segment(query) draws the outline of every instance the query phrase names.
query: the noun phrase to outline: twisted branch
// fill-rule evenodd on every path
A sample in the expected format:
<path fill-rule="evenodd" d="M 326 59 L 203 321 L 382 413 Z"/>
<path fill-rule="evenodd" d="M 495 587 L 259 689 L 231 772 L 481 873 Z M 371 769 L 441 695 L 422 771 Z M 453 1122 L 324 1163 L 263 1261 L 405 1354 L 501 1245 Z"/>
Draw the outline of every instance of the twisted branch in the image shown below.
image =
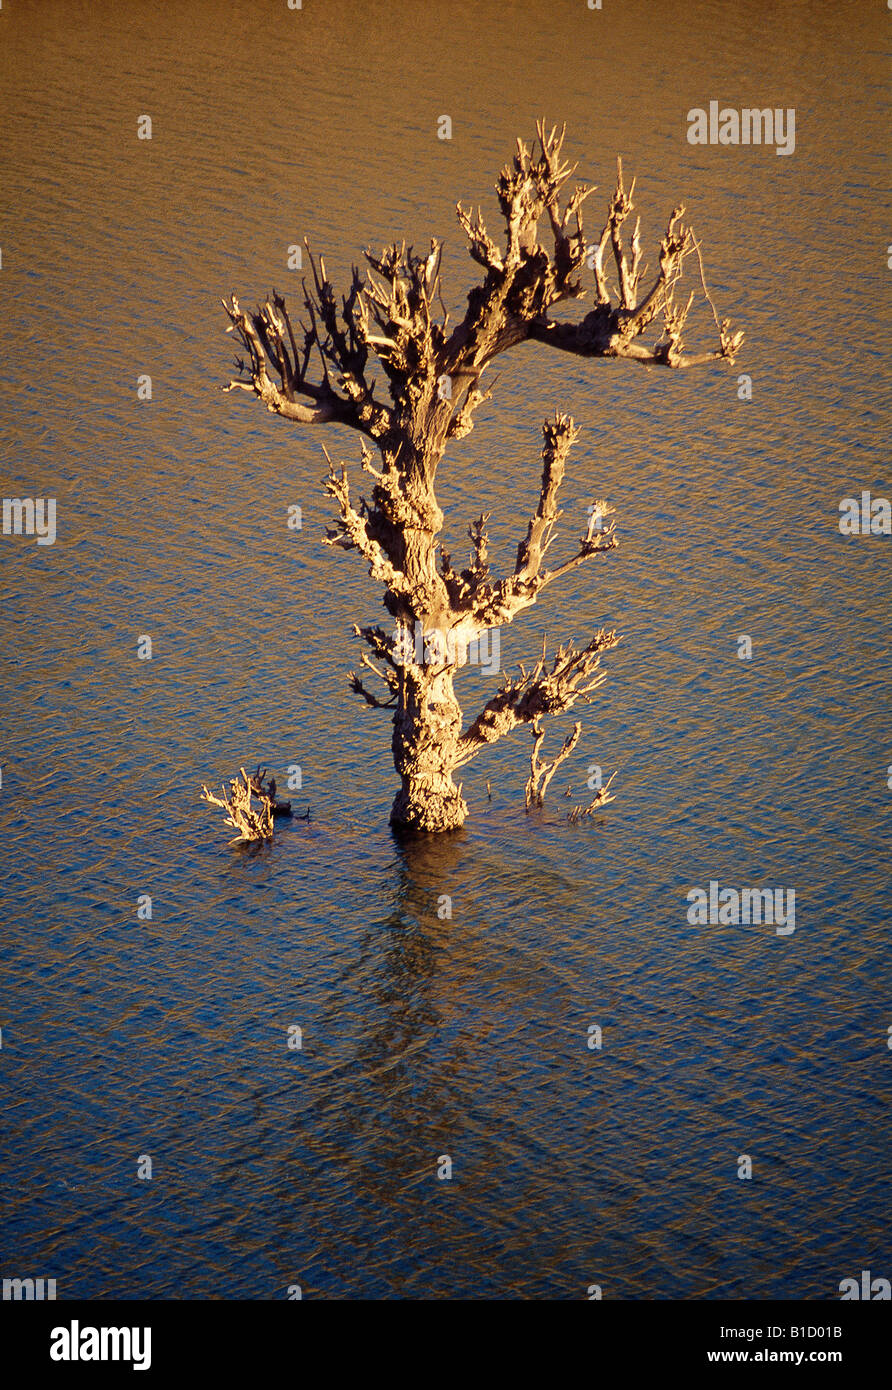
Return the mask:
<path fill-rule="evenodd" d="M 244 768 L 240 768 L 241 782 L 237 779 L 230 781 L 228 793 L 223 786 L 223 799 L 216 797 L 206 786 L 202 786 L 202 799 L 227 811 L 227 816 L 224 823 L 239 830 L 240 834 L 228 843 L 234 845 L 254 841 L 270 841 L 273 837 L 273 798 L 258 789 L 258 784 L 254 777 L 249 777 Z M 256 795 L 260 804 L 259 812 L 253 809 L 252 799 Z"/>
<path fill-rule="evenodd" d="M 542 807 L 547 789 L 557 770 L 574 749 L 578 741 L 582 726 L 579 720 L 574 724 L 574 728 L 564 741 L 563 746 L 550 763 L 540 760 L 539 753 L 545 737 L 545 732 L 538 717 L 533 722 L 534 741 L 530 759 L 530 772 L 525 791 L 525 808 L 528 812 L 533 805 Z"/>
<path fill-rule="evenodd" d="M 544 638 L 542 653 L 534 668 L 528 673 L 522 664 L 520 679 L 503 678 L 503 685 L 459 739 L 458 766 L 468 762 L 485 747 L 524 724 L 532 724 L 543 715 L 561 713 L 573 707 L 577 702 L 588 703 L 607 677 L 599 668 L 600 654 L 616 646 L 619 640 L 615 632 L 601 629 L 584 649 L 560 645 L 549 669 Z"/>

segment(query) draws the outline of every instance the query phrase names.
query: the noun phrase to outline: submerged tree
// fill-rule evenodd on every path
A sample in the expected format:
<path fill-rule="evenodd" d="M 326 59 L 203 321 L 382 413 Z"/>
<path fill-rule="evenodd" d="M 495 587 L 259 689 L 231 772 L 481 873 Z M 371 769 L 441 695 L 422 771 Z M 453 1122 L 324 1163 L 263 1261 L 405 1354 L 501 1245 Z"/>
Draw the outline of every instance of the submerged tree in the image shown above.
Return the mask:
<path fill-rule="evenodd" d="M 617 643 L 616 634 L 602 629 L 580 650 L 566 644 L 502 686 L 465 730 L 452 683 L 470 645 L 488 630 L 509 623 L 561 574 L 618 545 L 606 502 L 594 503 L 588 528 L 571 555 L 552 569 L 544 564 L 558 513 L 557 496 L 577 430 L 571 417 L 558 413 L 544 424 L 540 497 L 510 575 L 497 579 L 490 573 L 485 513 L 468 527 L 473 550 L 466 568 L 456 569 L 439 539 L 444 519 L 434 491 L 437 467 L 448 443 L 472 431 L 475 411 L 492 394 L 481 386 L 486 367 L 501 353 L 530 340 L 579 357 L 620 359 L 675 369 L 733 357 L 743 337 L 714 315 L 719 342 L 711 350 L 688 354 L 682 339 L 694 293 L 683 303 L 675 295 L 685 259 L 695 252 L 701 289 L 708 301 L 698 243 L 676 206 L 659 247 L 659 270 L 644 288 L 638 220 L 626 250 L 622 232 L 633 209 L 634 182 L 627 193 L 620 163 L 604 226 L 592 242 L 585 235 L 581 206 L 593 189 L 579 183 L 563 198 L 575 169 L 562 160 L 563 132 L 538 125 L 538 155 L 518 140 L 516 156 L 497 178 L 496 191 L 506 230 L 504 246 L 496 245 L 481 219 L 458 206 L 458 217 L 484 279 L 470 291 L 464 318 L 451 329 L 440 292 L 441 242 L 433 239 L 426 257 L 401 244 L 365 255 L 372 273 L 354 267 L 349 293 L 338 303 L 322 259 L 311 259 L 313 286 L 304 285 L 306 320 L 296 328 L 283 297 L 274 292 L 255 312 L 244 312 L 234 294 L 225 307 L 248 357 L 236 359 L 241 377 L 223 388 L 251 390 L 273 412 L 300 424 L 340 423 L 361 432 L 362 467 L 373 478 L 370 498 L 353 503 L 346 471 L 330 462 L 327 489 L 339 509 L 327 543 L 360 553 L 384 589 L 383 602 L 395 625 L 390 635 L 380 625 L 353 628 L 370 649 L 361 662 L 383 682 L 378 696 L 351 672 L 352 689 L 371 706 L 393 710 L 392 750 L 401 785 L 392 807 L 392 824 L 431 832 L 460 827 L 468 809 L 453 775 L 490 743 L 526 724 L 540 741 L 541 718 L 589 701 L 604 678 L 599 655 Z M 576 322 L 556 321 L 548 312 L 562 301 L 587 297 L 581 275 L 589 269 L 594 279 L 590 307 Z M 616 303 L 611 297 L 605 260 L 611 252 L 617 272 Z M 641 337 L 656 319 L 663 331 L 650 346 Z M 379 399 L 378 368 L 385 376 L 389 401 Z"/>
<path fill-rule="evenodd" d="M 228 791 L 223 787 L 223 797 L 219 798 L 203 784 L 202 799 L 225 810 L 227 814 L 225 824 L 239 831 L 239 835 L 229 842 L 233 846 L 255 841 L 272 841 L 274 830 L 274 792 L 270 795 L 258 773 L 251 777 L 241 768 L 241 781 L 234 779 L 230 781 Z M 253 797 L 258 799 L 259 809 L 254 810 Z"/>

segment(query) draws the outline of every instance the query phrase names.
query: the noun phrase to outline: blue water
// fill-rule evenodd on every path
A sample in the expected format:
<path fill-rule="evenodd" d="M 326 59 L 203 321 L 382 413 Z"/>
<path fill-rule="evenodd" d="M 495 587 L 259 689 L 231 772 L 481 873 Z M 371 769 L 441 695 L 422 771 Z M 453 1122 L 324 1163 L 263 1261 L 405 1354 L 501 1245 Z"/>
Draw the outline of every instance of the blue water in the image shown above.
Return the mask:
<path fill-rule="evenodd" d="M 2 116 L 0 441 L 3 495 L 57 497 L 57 543 L 2 536 L 2 872 L 0 1274 L 57 1278 L 59 1298 L 283 1298 L 298 1283 L 305 1297 L 584 1298 L 596 1282 L 606 1298 L 830 1298 L 847 1276 L 890 1276 L 890 825 L 889 536 L 840 536 L 838 502 L 865 489 L 889 498 L 887 329 L 889 209 L 880 197 L 884 13 L 865 7 L 692 3 L 655 23 L 652 6 L 522 7 L 506 30 L 500 8 L 458 3 L 448 12 L 332 5 L 276 14 L 210 2 L 179 7 L 16 5 L 0 12 Z M 577 360 L 528 346 L 505 358 L 496 392 L 437 476 L 449 550 L 462 555 L 467 521 L 489 510 L 493 565 L 508 566 L 537 497 L 541 420 L 559 406 L 583 429 L 564 484 L 561 544 L 569 555 L 595 495 L 615 505 L 621 549 L 570 574 L 500 636 L 503 669 L 534 659 L 543 638 L 587 640 L 603 624 L 623 632 L 578 744 L 538 813 L 522 809 L 530 742 L 519 734 L 464 770 L 471 816 L 460 834 L 398 843 L 386 823 L 395 787 L 387 715 L 365 708 L 346 688 L 360 653 L 350 625 L 387 620 L 362 563 L 324 547 L 323 441 L 360 482 L 357 441 L 347 431 L 292 428 L 240 393 L 222 395 L 232 356 L 219 296 L 292 289 L 285 249 L 307 233 L 339 277 L 365 244 L 445 235 L 450 306 L 459 311 L 473 272 L 454 222 L 454 200 L 483 205 L 494 233 L 493 177 L 540 113 L 568 121 L 568 144 L 602 214 L 617 151 L 633 173 L 650 263 L 669 210 L 682 197 L 703 243 L 712 296 L 748 337 L 738 365 L 679 374 Z M 279 776 L 298 763 L 311 820 L 281 823 L 271 848 L 238 852 L 198 791 L 262 760 Z M 797 108 L 797 152 L 688 146 L 685 111 L 711 101 Z M 690 925 L 686 892 L 710 885 L 795 890 L 797 927 Z M 574 827 L 564 820 L 595 764 L 617 774 L 611 807 Z M 470 669 L 457 684 L 469 720 L 499 682 Z M 136 141 L 136 116 L 153 114 L 153 141 Z M 453 141 L 436 140 L 439 113 L 453 113 Z M 547 751 L 557 748 L 573 718 L 550 729 Z M 137 400 L 139 375 L 152 375 L 152 401 Z M 291 504 L 303 507 L 302 531 L 284 525 Z M 137 660 L 139 636 L 152 636 L 153 660 Z"/>

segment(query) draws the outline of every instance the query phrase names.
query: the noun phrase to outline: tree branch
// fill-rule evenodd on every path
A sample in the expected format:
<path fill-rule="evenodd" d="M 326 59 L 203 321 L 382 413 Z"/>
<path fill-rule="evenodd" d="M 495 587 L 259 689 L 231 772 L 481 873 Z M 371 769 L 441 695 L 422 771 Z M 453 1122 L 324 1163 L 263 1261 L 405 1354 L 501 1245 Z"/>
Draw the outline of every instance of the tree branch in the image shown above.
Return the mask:
<path fill-rule="evenodd" d="M 639 299 L 641 268 L 640 219 L 636 221 L 628 253 L 623 240 L 623 227 L 633 210 L 634 181 L 627 193 L 620 159 L 617 163 L 617 179 L 603 228 L 589 248 L 583 224 L 582 203 L 595 189 L 578 183 L 563 210 L 560 202 L 567 182 L 575 170 L 562 161 L 563 129 L 547 132 L 540 122 L 538 159 L 519 141 L 513 165 L 503 169 L 496 188 L 506 228 L 506 248 L 501 252 L 487 231 L 479 210 L 474 218 L 458 204 L 458 214 L 473 259 L 487 271 L 483 285 L 470 291 L 465 319 L 455 328 L 445 351 L 453 367 L 480 371 L 495 355 L 521 342 L 533 340 L 579 356 L 623 358 L 653 365 L 684 368 L 723 358 L 731 363 L 744 337 L 714 315 L 720 339 L 713 350 L 685 353 L 681 333 L 688 310 L 675 305 L 673 294 L 685 257 L 698 246 L 691 230 L 681 223 L 684 207 L 674 209 L 659 249 L 659 275 Z M 588 258 L 594 277 L 594 307 L 579 323 L 557 323 L 548 318 L 548 309 L 562 300 L 581 297 L 585 292 L 578 277 Z M 603 261 L 608 245 L 612 250 L 618 277 L 617 303 L 612 303 Z M 663 314 L 663 337 L 649 348 L 636 341 L 658 314 Z M 538 223 L 545 214 L 549 220 L 553 245 L 547 252 L 539 240 Z M 703 294 L 712 306 L 701 267 Z"/>
<path fill-rule="evenodd" d="M 424 439 L 429 457 L 438 456 L 447 439 L 464 437 L 472 429 L 475 410 L 492 395 L 479 386 L 484 368 L 499 353 L 528 340 L 579 356 L 614 358 L 682 369 L 722 359 L 732 362 L 744 336 L 716 314 L 706 283 L 699 244 L 682 221 L 684 207 L 674 208 L 659 250 L 659 273 L 639 298 L 641 267 L 640 222 L 636 220 L 628 252 L 622 234 L 634 208 L 634 182 L 626 192 L 621 161 L 603 229 L 589 244 L 583 222 L 583 204 L 595 188 L 571 181 L 576 169 L 563 160 L 564 131 L 537 123 L 538 155 L 519 139 L 513 162 L 502 169 L 495 188 L 506 231 L 502 249 L 488 233 L 481 213 L 456 207 L 471 257 L 485 272 L 484 281 L 469 292 L 466 313 L 447 338 L 448 319 L 440 288 L 441 241 L 431 239 L 429 254 L 417 255 L 403 242 L 385 247 L 379 256 L 366 250 L 366 280 L 354 265 L 350 289 L 339 307 L 323 261 L 309 254 L 313 286 L 304 285 L 304 303 L 309 319 L 301 349 L 284 299 L 275 293 L 252 314 L 243 313 L 235 296 L 223 304 L 248 357 L 238 363 L 244 376 L 231 380 L 225 390 L 244 389 L 257 395 L 271 411 L 301 423 L 339 422 L 357 429 L 392 451 L 406 439 L 417 454 Z M 718 332 L 718 345 L 707 350 L 686 352 L 682 334 L 691 304 L 677 305 L 673 296 L 688 253 L 697 251 L 701 290 L 711 307 Z M 588 260 L 594 279 L 593 307 L 577 323 L 555 322 L 548 311 L 562 301 L 586 296 L 582 275 Z M 393 407 L 375 401 L 375 383 L 367 373 L 370 357 L 385 375 Z M 618 276 L 617 303 L 612 302 L 604 260 L 610 247 Z M 650 346 L 638 340 L 657 316 L 662 316 L 662 336 Z M 315 348 L 322 366 L 322 380 L 310 381 L 307 366 Z M 451 392 L 440 389 L 448 377 Z M 549 231 L 540 237 L 543 218 Z"/>
<path fill-rule="evenodd" d="M 543 423 L 542 476 L 538 508 L 529 521 L 526 537 L 519 543 L 514 573 L 495 583 L 488 583 L 488 566 L 485 573 L 472 568 L 452 577 L 450 592 L 454 603 L 467 609 L 476 625 L 485 628 L 509 623 L 519 612 L 535 603 L 541 591 L 557 578 L 593 556 L 618 547 L 613 522 L 595 533 L 591 521 L 587 533 L 579 538 L 577 552 L 552 570 L 543 568 L 544 558 L 553 540 L 553 529 L 561 514 L 557 506 L 557 495 L 564 477 L 569 450 L 579 435 L 572 417 L 556 412 L 554 418 Z M 592 515 L 608 516 L 612 511 L 604 500 L 593 503 Z"/>
<path fill-rule="evenodd" d="M 301 423 L 339 422 L 378 440 L 387 434 L 392 423 L 389 409 L 374 400 L 373 386 L 366 379 L 364 370 L 367 353 L 358 329 L 356 272 L 353 289 L 344 303 L 345 327 L 339 325 L 331 283 L 317 272 L 312 261 L 316 290 L 315 300 L 305 288 L 305 303 L 313 326 L 305 331 L 303 356 L 299 351 L 292 321 L 284 298 L 274 292 L 254 313 L 245 313 L 235 295 L 222 303 L 231 321 L 230 330 L 235 332 L 247 352 L 249 361 L 236 363 L 246 376 L 231 380 L 224 390 L 243 389 L 258 395 L 270 411 Z M 324 375 L 321 382 L 313 382 L 306 375 L 313 346 L 319 350 Z M 335 389 L 328 372 L 329 361 L 337 368 L 340 391 Z M 296 398 L 303 395 L 315 403 L 309 406 Z M 269 367 L 280 377 L 277 385 L 270 376 Z"/>
<path fill-rule="evenodd" d="M 550 763 L 539 760 L 539 753 L 545 734 L 538 717 L 533 722 L 534 741 L 530 761 L 530 776 L 527 782 L 525 792 L 525 809 L 529 811 L 533 805 L 542 806 L 547 789 L 555 773 L 576 746 L 583 725 L 578 721 L 574 724 L 574 728 L 565 740 L 561 749 Z"/>
<path fill-rule="evenodd" d="M 324 445 L 323 450 L 329 465 L 329 473 L 325 481 L 325 491 L 336 499 L 339 509 L 339 515 L 335 525 L 326 529 L 325 543 L 347 550 L 358 549 L 368 564 L 370 576 L 384 584 L 391 594 L 411 596 L 414 591 L 413 586 L 403 571 L 393 564 L 378 541 L 370 532 L 368 522 L 351 504 L 349 482 L 343 465 L 338 473 Z M 362 503 L 366 517 L 369 513 L 366 504 Z"/>
<path fill-rule="evenodd" d="M 225 810 L 228 814 L 224 823 L 239 830 L 239 835 L 229 843 L 233 845 L 255 840 L 266 841 L 273 839 L 273 799 L 257 785 L 254 778 L 249 778 L 244 768 L 240 768 L 242 782 L 237 779 L 230 781 L 228 793 L 223 787 L 223 799 L 219 798 L 210 792 L 206 786 L 202 785 L 202 799 Z M 253 809 L 252 798 L 255 794 L 260 804 L 259 812 Z"/>
<path fill-rule="evenodd" d="M 599 670 L 600 654 L 616 646 L 619 640 L 615 632 L 601 629 L 586 647 L 578 650 L 570 646 L 560 645 L 549 670 L 543 640 L 543 653 L 529 674 L 522 665 L 520 678 L 512 680 L 505 676 L 502 687 L 487 704 L 460 739 L 457 766 L 468 762 L 485 747 L 524 724 L 534 723 L 541 715 L 562 713 L 578 702 L 589 703 L 595 690 L 606 680 L 606 673 Z"/>
<path fill-rule="evenodd" d="M 587 806 L 577 806 L 572 809 L 566 818 L 569 823 L 574 824 L 585 818 L 591 816 L 601 807 L 614 801 L 615 797 L 608 791 L 616 775 L 615 771 L 605 784 L 597 792 L 595 796 Z"/>

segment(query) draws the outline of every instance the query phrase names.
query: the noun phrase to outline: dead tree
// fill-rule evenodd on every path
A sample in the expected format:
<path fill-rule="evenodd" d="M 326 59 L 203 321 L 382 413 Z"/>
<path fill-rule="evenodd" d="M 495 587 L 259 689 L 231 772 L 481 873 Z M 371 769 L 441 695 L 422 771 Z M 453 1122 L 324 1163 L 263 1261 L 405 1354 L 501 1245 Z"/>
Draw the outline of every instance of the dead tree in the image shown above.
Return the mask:
<path fill-rule="evenodd" d="M 228 793 L 224 786 L 222 799 L 210 792 L 206 785 L 202 785 L 202 799 L 224 810 L 228 813 L 224 823 L 238 830 L 240 834 L 230 841 L 230 845 L 239 845 L 247 842 L 272 840 L 274 831 L 273 813 L 274 809 L 273 799 L 262 787 L 262 779 L 258 782 L 259 773 L 249 777 L 244 768 L 240 768 L 241 780 L 235 779 L 230 781 Z M 258 800 L 260 809 L 255 810 L 252 803 L 255 796 Z"/>
<path fill-rule="evenodd" d="M 351 687 L 369 706 L 393 710 L 392 752 L 401 783 L 390 815 L 393 824 L 434 832 L 460 827 L 468 811 L 454 774 L 488 745 L 519 728 L 588 700 L 603 677 L 597 670 L 601 653 L 616 644 L 615 633 L 601 630 L 580 650 L 562 646 L 553 659 L 504 684 L 465 730 L 452 682 L 465 652 L 486 630 L 508 624 L 562 574 L 618 545 L 606 502 L 593 504 L 593 520 L 568 557 L 552 568 L 544 563 L 559 513 L 557 499 L 570 449 L 578 435 L 572 419 L 560 412 L 544 424 L 540 496 L 511 573 L 498 579 L 489 572 L 486 515 L 468 527 L 472 550 L 467 567 L 457 568 L 439 538 L 444 519 L 435 494 L 436 471 L 447 444 L 470 433 L 476 409 L 491 395 L 483 386 L 484 371 L 501 352 L 531 342 L 585 358 L 612 358 L 678 370 L 722 358 L 731 363 L 743 337 L 714 315 L 718 341 L 709 351 L 686 352 L 682 334 L 695 294 L 682 303 L 676 292 L 685 261 L 694 252 L 705 297 L 699 246 L 676 206 L 658 250 L 658 270 L 644 286 L 638 220 L 627 247 L 623 236 L 633 208 L 634 183 L 626 192 L 621 165 L 602 229 L 589 241 L 583 227 L 583 202 L 594 189 L 570 181 L 575 171 L 562 158 L 563 132 L 538 126 L 538 154 L 521 143 L 495 184 L 506 233 L 502 246 L 490 237 L 481 214 L 457 208 L 472 258 L 484 272 L 470 293 L 463 319 L 451 328 L 440 293 L 441 242 L 432 240 L 426 256 L 394 243 L 377 256 L 366 250 L 366 279 L 354 265 L 349 292 L 338 301 L 322 260 L 311 257 L 312 286 L 303 281 L 305 318 L 296 324 L 282 296 L 274 292 L 253 313 L 243 310 L 234 294 L 224 305 L 246 355 L 236 360 L 240 376 L 223 389 L 252 391 L 271 411 L 301 425 L 340 423 L 360 432 L 362 467 L 371 480 L 370 497 L 354 499 L 345 469 L 330 462 L 326 486 L 338 510 L 325 539 L 333 546 L 360 552 L 394 625 L 353 628 L 369 649 L 361 664 L 382 680 L 378 695 L 351 672 Z M 573 323 L 549 317 L 552 307 L 573 298 L 587 300 L 584 313 Z M 437 650 L 417 637 L 433 630 L 444 639 Z M 618 286 L 612 295 L 607 263 L 612 255 Z M 663 330 L 648 344 L 643 337 L 652 323 Z M 582 281 L 588 269 L 594 285 L 587 292 Z"/>

